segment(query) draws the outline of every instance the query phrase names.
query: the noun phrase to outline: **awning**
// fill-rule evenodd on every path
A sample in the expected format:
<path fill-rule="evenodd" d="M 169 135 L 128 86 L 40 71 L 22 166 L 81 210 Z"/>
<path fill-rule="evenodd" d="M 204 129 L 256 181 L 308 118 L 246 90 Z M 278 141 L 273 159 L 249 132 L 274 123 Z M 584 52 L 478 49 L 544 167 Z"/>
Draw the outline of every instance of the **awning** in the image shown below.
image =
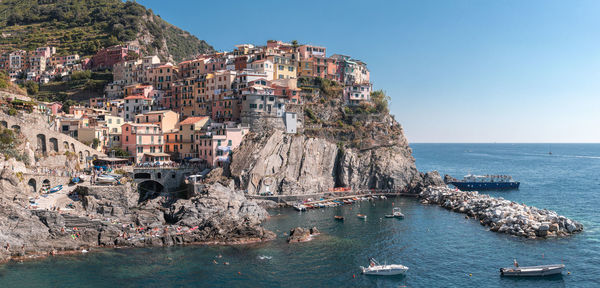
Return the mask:
<path fill-rule="evenodd" d="M 170 157 L 170 155 L 166 153 L 147 153 L 143 154 L 146 155 L 154 157 Z"/>

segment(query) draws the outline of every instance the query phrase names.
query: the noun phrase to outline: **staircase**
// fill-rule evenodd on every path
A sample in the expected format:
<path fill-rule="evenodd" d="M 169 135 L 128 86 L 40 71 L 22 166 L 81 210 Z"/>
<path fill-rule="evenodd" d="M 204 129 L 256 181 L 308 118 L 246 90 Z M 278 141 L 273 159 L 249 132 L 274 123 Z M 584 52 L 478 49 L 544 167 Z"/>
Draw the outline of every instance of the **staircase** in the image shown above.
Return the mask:
<path fill-rule="evenodd" d="M 84 218 L 67 214 L 63 214 L 64 221 L 65 225 L 66 228 L 71 229 L 75 227 L 79 228 L 77 229 L 88 228 L 97 229 L 103 225 L 99 219 L 91 220 Z"/>

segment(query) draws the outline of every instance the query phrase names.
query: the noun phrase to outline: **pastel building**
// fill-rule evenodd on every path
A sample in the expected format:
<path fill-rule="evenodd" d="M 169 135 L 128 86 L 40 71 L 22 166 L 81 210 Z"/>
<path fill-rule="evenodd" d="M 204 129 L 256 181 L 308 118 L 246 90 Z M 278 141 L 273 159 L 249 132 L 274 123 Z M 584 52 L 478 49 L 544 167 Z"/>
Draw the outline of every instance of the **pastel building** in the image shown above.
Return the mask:
<path fill-rule="evenodd" d="M 363 102 L 370 102 L 371 100 L 372 84 L 368 83 L 363 84 L 358 84 L 348 85 L 344 87 L 343 95 L 346 102 L 350 105 L 358 105 Z"/>
<path fill-rule="evenodd" d="M 135 118 L 135 123 L 139 123 L 152 124 L 158 125 L 162 131 L 167 131 L 172 130 L 176 128 L 179 121 L 179 114 L 176 113 L 170 110 L 161 110 L 159 111 L 149 111 L 145 113 L 136 115 Z"/>
<path fill-rule="evenodd" d="M 233 150 L 241 144 L 245 135 L 248 134 L 249 129 L 231 122 L 227 123 L 213 123 L 204 131 L 198 131 L 195 143 L 197 153 L 196 157 L 201 159 L 213 167 L 220 167 L 230 162 L 230 156 Z"/>
<path fill-rule="evenodd" d="M 130 154 L 136 163 L 144 162 L 144 154 L 152 154 L 159 155 L 156 153 L 163 153 L 164 144 L 162 131 L 158 125 L 154 124 L 125 123 L 122 126 L 121 142 L 122 148 Z"/>
<path fill-rule="evenodd" d="M 178 140 L 179 146 L 178 151 L 183 159 L 187 159 L 194 158 L 197 154 L 195 147 L 195 137 L 197 137 L 197 131 L 200 131 L 210 123 L 209 117 L 204 116 L 202 117 L 189 117 L 179 123 L 178 136 L 175 140 Z"/>
<path fill-rule="evenodd" d="M 136 115 L 139 114 L 146 113 L 150 111 L 153 103 L 153 99 L 145 97 L 141 95 L 135 95 L 133 96 L 128 96 L 124 98 L 123 109 L 121 115 L 126 121 L 134 121 Z"/>

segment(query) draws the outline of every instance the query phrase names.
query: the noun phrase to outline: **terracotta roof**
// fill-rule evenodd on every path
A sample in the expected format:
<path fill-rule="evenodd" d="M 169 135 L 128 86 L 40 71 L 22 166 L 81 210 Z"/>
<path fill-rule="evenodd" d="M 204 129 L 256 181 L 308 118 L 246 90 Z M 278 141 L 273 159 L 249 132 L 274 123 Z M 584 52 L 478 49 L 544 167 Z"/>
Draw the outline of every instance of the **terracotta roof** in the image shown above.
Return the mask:
<path fill-rule="evenodd" d="M 150 100 L 150 98 L 147 98 L 142 95 L 130 95 L 132 96 L 128 96 L 123 99 L 129 100 L 132 99 L 139 99 Z"/>
<path fill-rule="evenodd" d="M 193 124 L 203 120 L 208 119 L 208 117 L 204 116 L 200 116 L 202 117 L 189 117 L 179 123 L 181 125 Z"/>

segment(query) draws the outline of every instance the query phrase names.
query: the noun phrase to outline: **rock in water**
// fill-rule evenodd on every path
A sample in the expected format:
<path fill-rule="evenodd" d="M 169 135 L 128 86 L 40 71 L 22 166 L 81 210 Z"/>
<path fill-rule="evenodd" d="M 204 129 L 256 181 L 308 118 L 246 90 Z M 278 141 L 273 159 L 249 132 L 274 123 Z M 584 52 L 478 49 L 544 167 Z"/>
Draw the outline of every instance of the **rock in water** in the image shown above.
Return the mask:
<path fill-rule="evenodd" d="M 317 235 L 321 232 L 315 227 L 308 229 L 306 229 L 301 227 L 297 227 L 291 230 L 290 229 L 288 240 L 287 238 L 288 243 L 301 242 L 309 241 L 311 240 L 311 236 Z"/>

